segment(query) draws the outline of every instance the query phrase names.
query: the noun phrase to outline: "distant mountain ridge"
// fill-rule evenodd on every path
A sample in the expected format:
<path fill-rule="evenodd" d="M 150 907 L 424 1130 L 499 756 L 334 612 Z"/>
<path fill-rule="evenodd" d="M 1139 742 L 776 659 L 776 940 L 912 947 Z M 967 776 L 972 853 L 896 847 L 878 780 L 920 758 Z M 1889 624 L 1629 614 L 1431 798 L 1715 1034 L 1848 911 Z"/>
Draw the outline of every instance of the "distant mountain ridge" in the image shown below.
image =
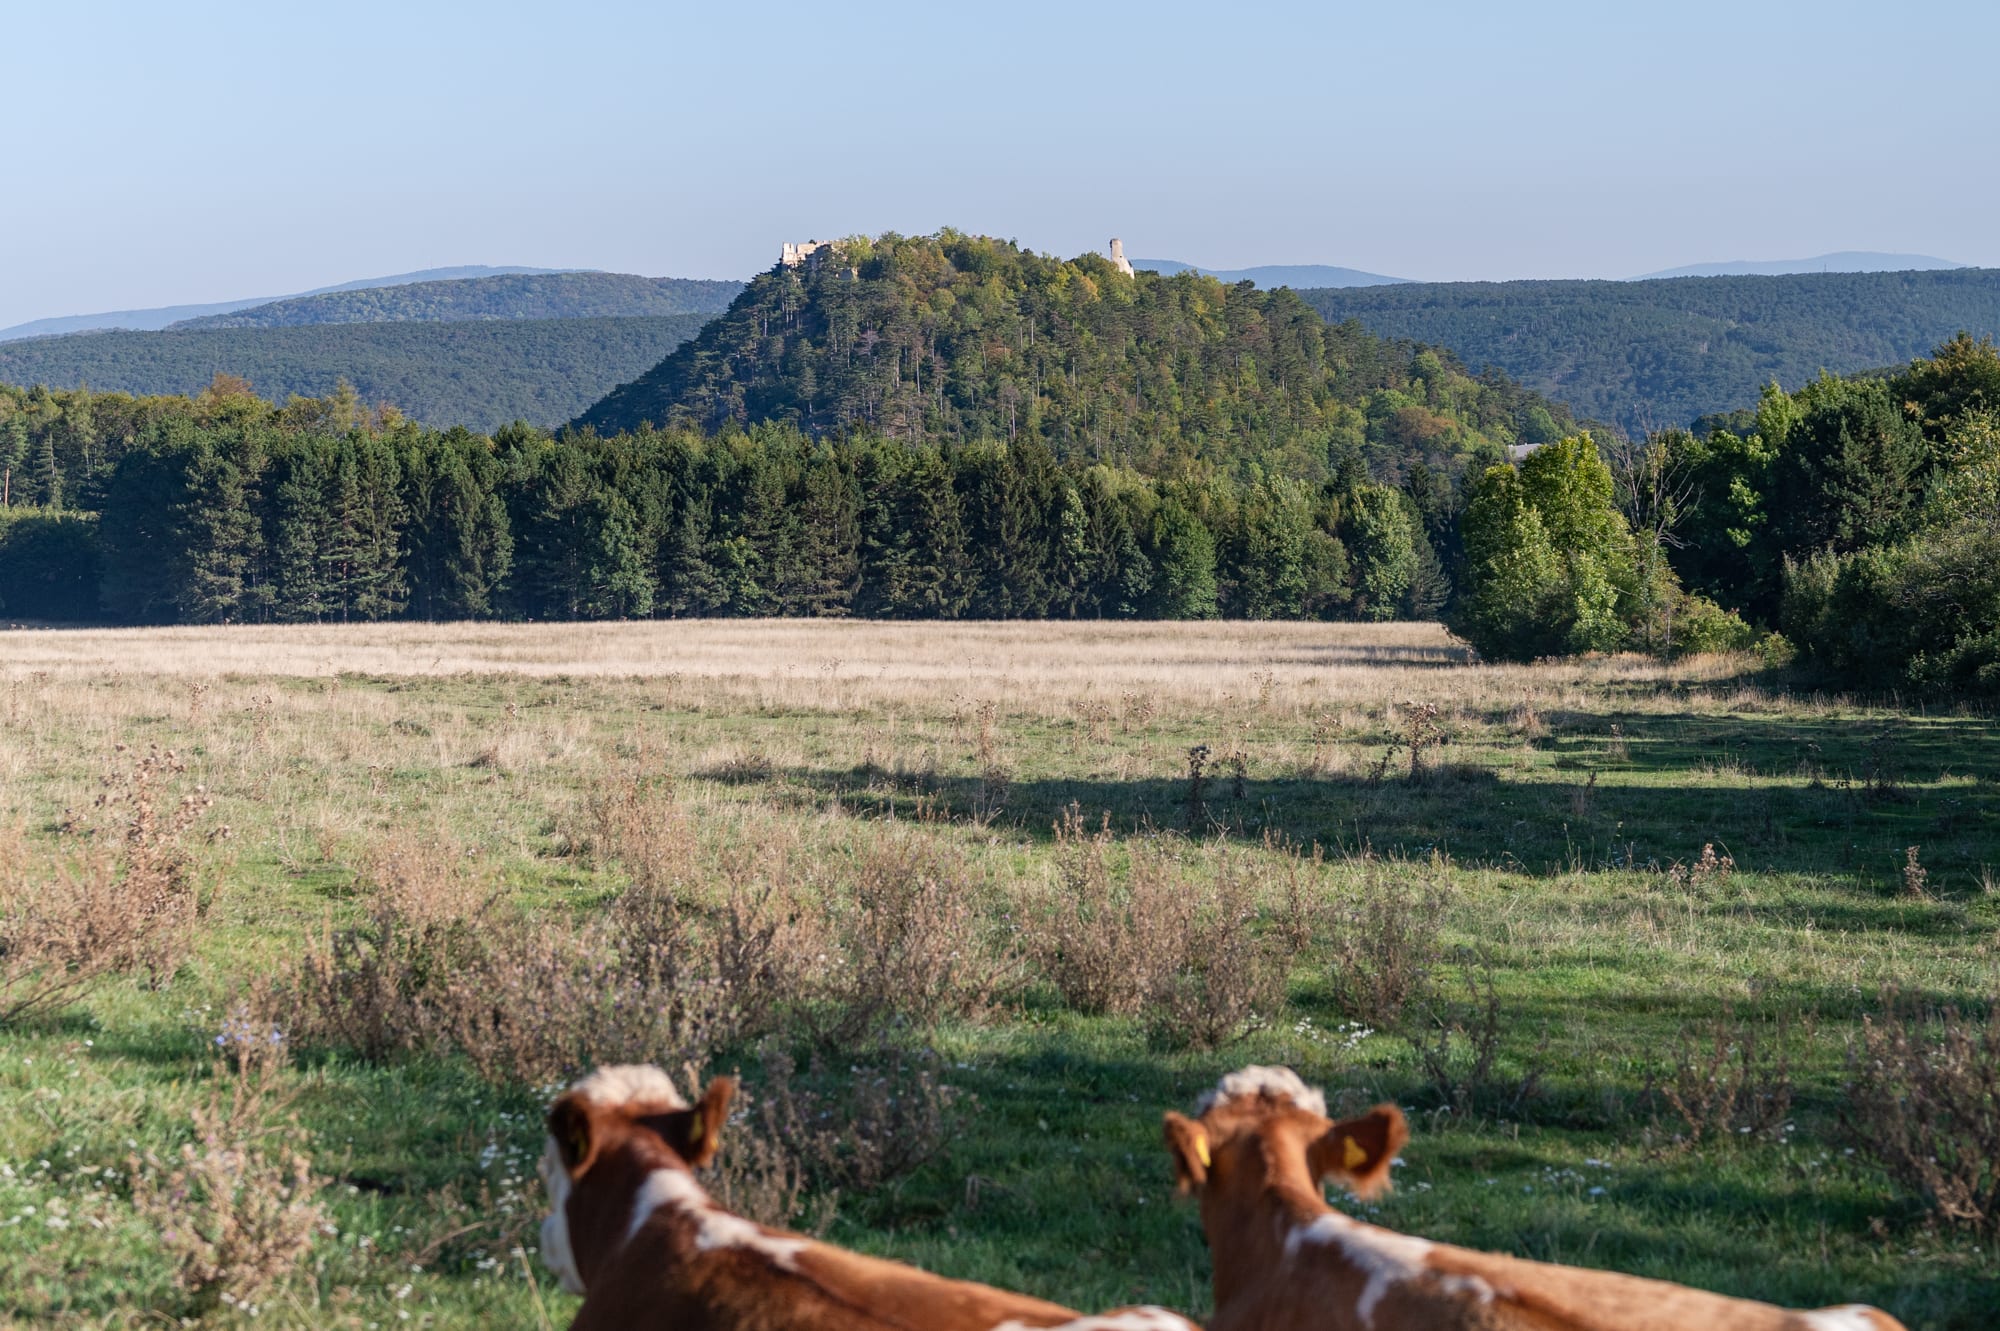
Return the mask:
<path fill-rule="evenodd" d="M 1597 281 L 1522 281 L 1495 283 L 1434 283 L 1303 291 L 1300 296 L 1332 323 L 1352 319 L 1377 335 L 1412 339 L 1448 349 L 1470 367 L 1493 366 L 1528 387 L 1565 402 L 1581 416 L 1613 422 L 1630 433 L 1687 425 L 1699 417 L 1755 405 L 1761 387 L 1774 381 L 1793 390 L 1823 370 L 1841 374 L 1907 363 L 1964 330 L 1977 336 L 2000 336 L 2000 269 L 1959 268 L 1946 270 Z"/>
<path fill-rule="evenodd" d="M 445 322 L 615 317 L 651 317 L 723 311 L 743 288 L 743 282 L 650 277 L 593 271 L 497 275 L 314 294 L 174 323 L 170 329 L 186 330 L 417 321 Z"/>
<path fill-rule="evenodd" d="M 472 265 L 421 270 L 409 273 L 355 280 L 288 296 L 263 296 L 227 301 L 43 318 L 0 329 L 0 341 L 115 329 L 155 332 L 176 323 L 291 299 L 345 291 L 422 282 L 514 274 L 543 274 L 568 271 L 525 267 Z"/>
<path fill-rule="evenodd" d="M 1948 270 L 1969 266 L 1952 261 L 1923 255 L 1857 251 L 1843 251 L 1797 260 L 1735 261 L 1692 265 L 1644 274 L 1629 280 L 1640 281 L 1684 277 L 1763 275 L 1770 276 L 1815 273 L 1861 273 Z"/>
<path fill-rule="evenodd" d="M 388 322 L 235 329 L 99 332 L 0 342 L 0 382 L 143 395 L 198 393 L 218 372 L 244 376 L 259 394 L 279 404 L 293 396 L 325 396 L 344 378 L 366 405 L 387 402 L 423 424 L 489 431 L 518 418 L 540 426 L 555 426 L 582 411 L 618 384 L 638 376 L 699 330 L 711 316 L 694 312 L 661 317 Z"/>
<path fill-rule="evenodd" d="M 1412 280 L 1342 267 L 1316 264 L 1292 265 L 1269 265 L 1231 270 L 1213 269 L 1168 259 L 1132 259 L 1135 270 L 1154 270 L 1166 276 L 1191 269 L 1228 284 L 1247 280 L 1266 290 L 1286 285 L 1295 289 L 1361 287 L 1401 283 Z"/>

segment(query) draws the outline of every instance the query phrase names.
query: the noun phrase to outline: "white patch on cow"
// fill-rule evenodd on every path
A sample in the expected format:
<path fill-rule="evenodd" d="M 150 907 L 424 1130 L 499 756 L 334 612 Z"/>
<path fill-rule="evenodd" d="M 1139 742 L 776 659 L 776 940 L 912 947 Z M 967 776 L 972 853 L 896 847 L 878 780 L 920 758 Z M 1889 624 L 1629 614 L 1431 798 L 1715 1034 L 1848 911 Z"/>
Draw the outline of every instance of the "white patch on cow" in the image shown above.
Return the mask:
<path fill-rule="evenodd" d="M 1334 1211 L 1292 1230 L 1285 1241 L 1288 1259 L 1307 1243 L 1335 1247 L 1346 1260 L 1365 1275 L 1366 1281 L 1355 1310 L 1363 1325 L 1372 1326 L 1374 1309 L 1394 1285 L 1432 1274 L 1441 1293 L 1468 1293 L 1483 1304 L 1494 1298 L 1494 1289 L 1478 1276 L 1438 1273 L 1429 1268 L 1426 1260 L 1434 1246 L 1431 1242 L 1363 1224 Z"/>
<path fill-rule="evenodd" d="M 626 1237 L 628 1242 L 662 1206 L 695 1220 L 697 1249 L 703 1251 L 732 1248 L 755 1251 L 783 1269 L 796 1270 L 796 1257 L 810 1245 L 810 1240 L 767 1233 L 753 1222 L 719 1208 L 689 1173 L 675 1169 L 657 1169 L 648 1174 L 636 1195 Z"/>
<path fill-rule="evenodd" d="M 1039 1330 L 1017 1320 L 1010 1320 L 997 1325 L 990 1331 L 1199 1331 L 1195 1324 L 1178 1315 L 1156 1306 L 1142 1306 L 1111 1313 L 1086 1316 Z"/>
<path fill-rule="evenodd" d="M 1864 1305 L 1853 1304 L 1798 1313 L 1808 1331 L 1878 1331 L 1879 1324 L 1873 1316 L 1873 1310 Z"/>
<path fill-rule="evenodd" d="M 561 1160 L 557 1145 L 552 1138 L 547 1141 L 538 1169 L 550 1200 L 551 1212 L 542 1222 L 540 1250 L 543 1261 L 559 1278 L 561 1286 L 568 1293 L 580 1296 L 586 1291 L 576 1265 L 568 1228 L 566 1208 L 571 1186 L 571 1179 Z"/>
<path fill-rule="evenodd" d="M 1327 1116 L 1323 1093 L 1306 1085 L 1292 1069 L 1278 1066 L 1249 1066 L 1225 1076 L 1214 1089 L 1204 1094 L 1195 1106 L 1197 1116 L 1207 1113 L 1211 1108 L 1238 1098 L 1252 1097 L 1263 1094 L 1292 1100 L 1298 1107 L 1323 1117 Z"/>
<path fill-rule="evenodd" d="M 601 1106 L 614 1107 L 631 1104 L 653 1105 L 673 1109 L 687 1108 L 687 1104 L 668 1074 L 654 1065 L 614 1065 L 599 1068 L 576 1082 L 570 1090 Z"/>

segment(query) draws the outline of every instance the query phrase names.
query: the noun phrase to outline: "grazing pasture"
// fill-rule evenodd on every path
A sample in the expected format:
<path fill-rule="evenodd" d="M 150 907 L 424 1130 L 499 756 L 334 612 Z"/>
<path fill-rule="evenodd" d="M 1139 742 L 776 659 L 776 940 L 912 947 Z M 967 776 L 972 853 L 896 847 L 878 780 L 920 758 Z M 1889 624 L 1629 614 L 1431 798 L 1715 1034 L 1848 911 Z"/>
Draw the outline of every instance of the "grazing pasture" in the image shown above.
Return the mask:
<path fill-rule="evenodd" d="M 856 1248 L 1081 1308 L 1153 1302 L 1205 1315 L 1210 1268 L 1195 1211 L 1176 1199 L 1160 1119 L 1243 1063 L 1288 1063 L 1347 1114 L 1390 1099 L 1413 1125 L 1392 1193 L 1354 1208 L 1378 1224 L 1469 1247 L 1625 1271 L 1803 1307 L 1862 1300 L 1939 1331 L 2000 1322 L 2000 1188 L 1973 1107 L 2000 1071 L 2000 735 L 1991 716 L 1793 692 L 1743 657 L 1479 666 L 1431 625 L 932 624 L 715 622 L 7 632 L 0 644 L 0 1322 L 24 1325 L 553 1326 L 575 1309 L 535 1254 L 543 1112 L 564 1081 L 594 1061 L 658 1061 L 679 1079 L 740 1071 L 744 1086 L 710 1189 L 735 1208 Z"/>

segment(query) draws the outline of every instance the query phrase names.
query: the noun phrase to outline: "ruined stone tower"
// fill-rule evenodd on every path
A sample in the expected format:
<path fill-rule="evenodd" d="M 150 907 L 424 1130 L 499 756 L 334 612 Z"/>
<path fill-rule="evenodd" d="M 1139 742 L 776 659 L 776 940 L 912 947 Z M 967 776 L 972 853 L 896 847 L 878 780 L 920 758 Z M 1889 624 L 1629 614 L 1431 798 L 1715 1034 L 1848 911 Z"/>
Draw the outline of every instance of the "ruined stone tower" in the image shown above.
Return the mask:
<path fill-rule="evenodd" d="M 1109 256 L 1112 263 L 1121 273 L 1127 276 L 1134 276 L 1134 270 L 1124 253 L 1121 239 L 1113 236 L 1109 243 Z"/>

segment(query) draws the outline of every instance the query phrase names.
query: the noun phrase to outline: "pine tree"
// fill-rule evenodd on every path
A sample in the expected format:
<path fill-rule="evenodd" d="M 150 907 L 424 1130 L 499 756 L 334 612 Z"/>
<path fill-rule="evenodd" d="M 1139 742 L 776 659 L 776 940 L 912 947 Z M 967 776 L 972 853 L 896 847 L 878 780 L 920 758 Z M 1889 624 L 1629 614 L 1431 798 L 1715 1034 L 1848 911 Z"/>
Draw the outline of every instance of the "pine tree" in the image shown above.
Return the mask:
<path fill-rule="evenodd" d="M 794 511 L 797 515 L 796 542 L 791 569 L 779 596 L 787 614 L 815 616 L 843 616 L 851 611 L 860 580 L 860 502 L 854 480 L 829 450 L 811 460 L 800 479 Z"/>
<path fill-rule="evenodd" d="M 1048 448 L 1032 440 L 1003 451 L 974 459 L 969 469 L 965 506 L 973 521 L 973 551 L 979 572 L 973 612 L 983 618 L 1040 618 L 1048 616 L 1053 600 L 1059 502 L 1056 463 Z"/>
<path fill-rule="evenodd" d="M 865 498 L 863 520 L 863 584 L 857 604 L 863 614 L 893 618 L 956 618 L 964 612 L 969 599 L 970 565 L 964 516 L 950 464 L 936 448 L 923 446 L 907 449 L 873 449 L 861 459 L 861 482 Z"/>
<path fill-rule="evenodd" d="M 179 618 L 188 623 L 228 623 L 256 617 L 263 607 L 262 589 L 255 580 L 255 563 L 262 550 L 261 528 L 251 504 L 253 479 L 260 469 L 261 455 L 253 439 L 237 435 L 219 439 L 202 435 L 183 456 L 173 513 L 180 542 L 177 595 Z"/>
<path fill-rule="evenodd" d="M 269 550 L 273 588 L 273 617 L 282 622 L 318 622 L 330 616 L 332 599 L 321 558 L 332 541 L 331 518 L 327 502 L 329 449 L 323 441 L 302 441 L 274 460 L 278 480 L 272 491 L 272 518 L 269 531 Z"/>
<path fill-rule="evenodd" d="M 494 489 L 499 467 L 483 443 L 458 428 L 436 441 L 422 440 L 405 450 L 402 467 L 408 525 L 405 532 L 409 609 L 414 618 L 435 621 L 484 618 L 492 613 L 511 566 L 512 542 L 505 503 Z"/>

